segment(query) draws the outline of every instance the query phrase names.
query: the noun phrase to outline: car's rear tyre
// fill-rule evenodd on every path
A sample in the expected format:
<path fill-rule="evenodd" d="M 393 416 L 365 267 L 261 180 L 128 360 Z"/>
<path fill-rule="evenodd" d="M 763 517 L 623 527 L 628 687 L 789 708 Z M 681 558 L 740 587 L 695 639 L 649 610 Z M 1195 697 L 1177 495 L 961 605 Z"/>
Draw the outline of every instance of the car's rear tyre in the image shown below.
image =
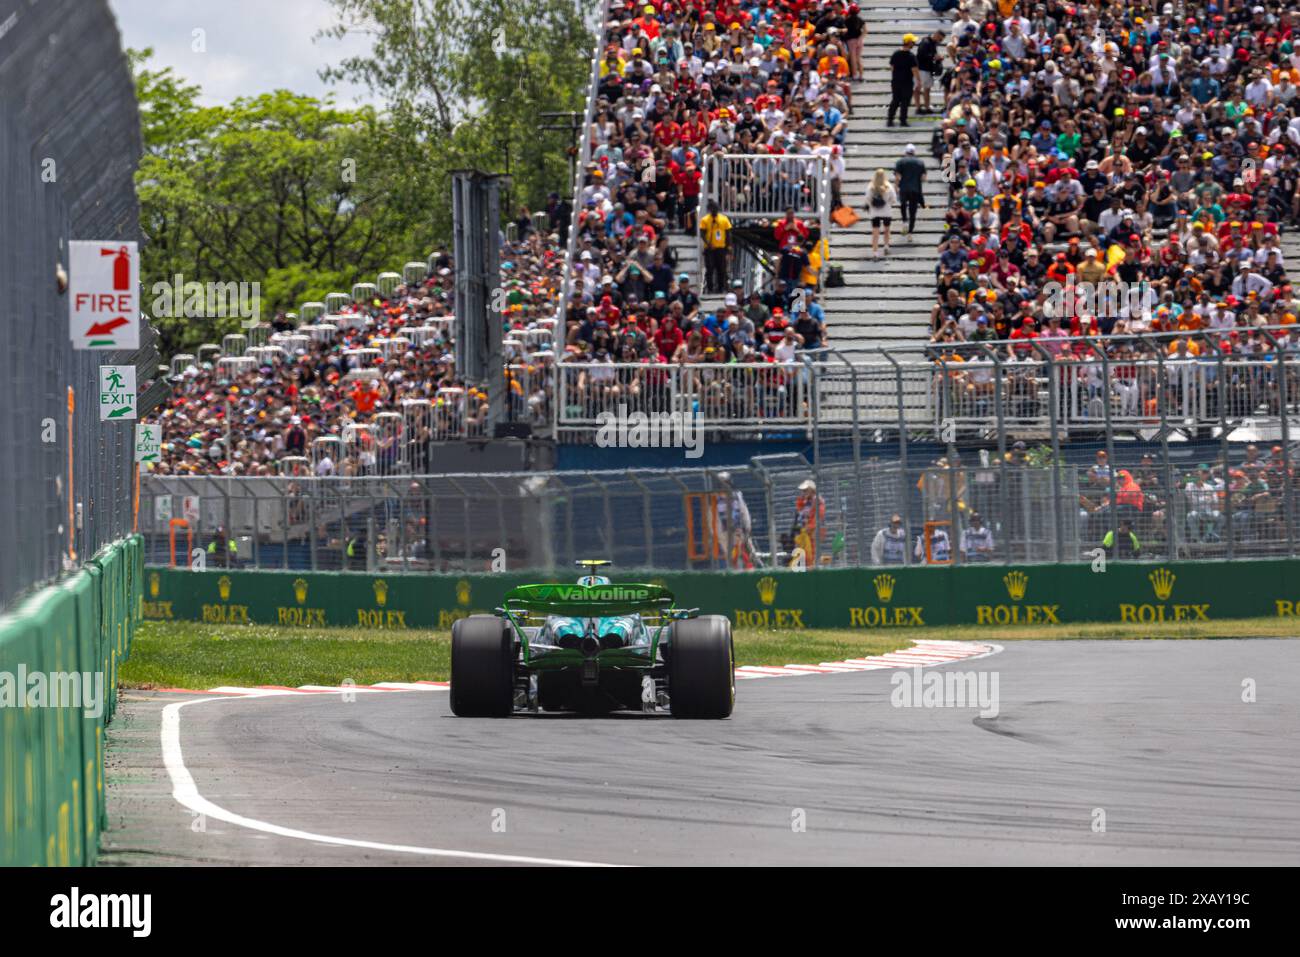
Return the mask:
<path fill-rule="evenodd" d="M 514 680 L 514 649 L 507 623 L 492 615 L 475 615 L 454 622 L 452 629 L 450 704 L 453 714 L 463 717 L 507 717 L 513 712 Z"/>
<path fill-rule="evenodd" d="M 669 653 L 669 687 L 672 716 L 679 718 L 720 719 L 730 716 L 734 706 L 735 683 L 734 650 L 730 622 L 726 617 L 714 615 L 676 621 L 672 626 Z"/>

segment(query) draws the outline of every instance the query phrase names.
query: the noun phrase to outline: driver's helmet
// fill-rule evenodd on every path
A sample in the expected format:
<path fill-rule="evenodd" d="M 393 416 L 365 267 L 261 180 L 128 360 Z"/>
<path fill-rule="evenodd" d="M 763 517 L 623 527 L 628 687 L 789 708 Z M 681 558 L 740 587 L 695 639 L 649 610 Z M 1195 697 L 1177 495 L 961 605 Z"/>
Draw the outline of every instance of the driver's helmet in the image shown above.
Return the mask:
<path fill-rule="evenodd" d="M 605 576 L 590 575 L 580 577 L 577 583 L 584 586 L 607 585 L 611 583 L 611 579 Z"/>

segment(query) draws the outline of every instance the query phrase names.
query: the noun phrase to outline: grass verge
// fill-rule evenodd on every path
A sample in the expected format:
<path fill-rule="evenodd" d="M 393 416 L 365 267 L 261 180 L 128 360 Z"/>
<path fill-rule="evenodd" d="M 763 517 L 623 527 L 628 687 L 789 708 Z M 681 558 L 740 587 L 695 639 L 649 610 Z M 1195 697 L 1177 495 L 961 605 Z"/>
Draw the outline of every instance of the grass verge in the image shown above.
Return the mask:
<path fill-rule="evenodd" d="M 360 685 L 386 681 L 447 680 L 450 663 L 450 638 L 446 632 L 369 630 L 356 628 L 307 630 L 258 625 L 233 626 L 180 622 L 143 622 L 138 632 L 129 658 L 119 676 L 126 687 L 206 689 L 223 685 L 335 685 L 348 678 Z M 734 634 L 739 665 L 776 665 L 833 661 L 908 648 L 914 639 L 945 639 L 994 641 L 1108 639 L 1200 639 L 1286 636 L 1286 625 L 1274 618 L 1260 618 L 1215 622 L 1170 622 L 1136 628 L 1128 625 L 1104 623 L 1037 626 L 922 628 L 884 632 L 839 630 L 794 631 L 739 629 Z"/>

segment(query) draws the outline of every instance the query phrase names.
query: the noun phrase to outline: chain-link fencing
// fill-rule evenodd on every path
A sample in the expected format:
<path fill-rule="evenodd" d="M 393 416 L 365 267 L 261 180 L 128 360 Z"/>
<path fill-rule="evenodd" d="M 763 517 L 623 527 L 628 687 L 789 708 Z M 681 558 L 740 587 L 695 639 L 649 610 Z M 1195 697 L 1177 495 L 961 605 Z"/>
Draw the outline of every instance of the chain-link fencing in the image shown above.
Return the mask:
<path fill-rule="evenodd" d="M 72 350 L 69 338 L 67 289 L 70 239 L 137 239 L 138 215 L 132 179 L 140 150 L 138 117 L 131 77 L 108 6 L 59 0 L 35 6 L 6 0 L 0 8 L 7 49 L 0 62 L 0 214 L 5 247 L 0 259 L 0 285 L 7 306 L 2 320 L 4 356 L 0 380 L 0 486 L 6 499 L 0 510 L 0 605 L 13 608 L 17 597 L 89 559 L 107 545 L 130 534 L 132 522 L 133 444 L 132 422 L 99 422 L 98 369 L 101 364 L 135 364 L 141 389 L 157 375 L 157 350 L 151 329 L 142 321 L 141 348 L 137 353 Z M 50 56 L 57 42 L 77 48 L 76 64 L 56 63 Z M 91 100 L 70 95 L 69 90 L 96 90 L 91 110 Z"/>
<path fill-rule="evenodd" d="M 1153 446 L 1109 452 L 1099 447 L 1089 461 L 1059 461 L 1047 444 L 953 450 L 921 462 L 882 458 L 809 461 L 795 454 L 760 456 L 737 468 L 513 473 L 410 477 L 298 478 L 149 477 L 142 483 L 140 524 L 150 563 L 194 567 L 390 571 L 564 570 L 578 558 L 610 558 L 620 567 L 663 570 L 856 565 L 1075 562 L 1283 556 L 1295 553 L 1295 511 L 1288 453 L 1281 447 L 1235 446 L 1225 455 L 1197 451 L 1163 455 Z"/>

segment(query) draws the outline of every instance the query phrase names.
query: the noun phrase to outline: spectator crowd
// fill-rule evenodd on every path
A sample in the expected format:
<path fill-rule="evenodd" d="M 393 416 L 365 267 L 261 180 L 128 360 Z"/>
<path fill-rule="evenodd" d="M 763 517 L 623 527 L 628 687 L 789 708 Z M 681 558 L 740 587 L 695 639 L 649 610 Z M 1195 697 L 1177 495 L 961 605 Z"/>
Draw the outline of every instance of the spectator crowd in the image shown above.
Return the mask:
<path fill-rule="evenodd" d="M 509 396 L 514 417 L 545 418 L 553 363 L 793 363 L 796 353 L 825 345 L 828 332 L 816 292 L 828 245 L 792 210 L 809 187 L 803 160 L 824 156 L 841 173 L 845 121 L 852 105 L 848 79 L 861 75 L 862 20 L 856 3 L 749 0 L 702 5 L 670 0 L 618 3 L 605 26 L 590 150 L 575 209 L 552 193 L 541 233 L 525 208 L 515 222 L 517 240 L 502 252 Z M 157 474 L 275 475 L 283 458 L 305 456 L 316 474 L 360 474 L 391 469 L 400 454 L 417 455 L 435 438 L 479 434 L 487 415 L 486 394 L 456 376 L 451 326 L 456 277 L 450 255 L 439 253 L 425 279 L 345 309 L 334 333 L 284 345 L 294 323 L 278 315 L 270 342 L 282 350 L 239 365 L 208 354 L 178 372 L 171 398 L 156 416 L 165 433 Z M 748 296 L 733 277 L 732 224 L 717 211 L 699 208 L 706 158 L 717 153 L 789 157 L 775 172 L 743 171 L 727 184 L 732 194 L 764 191 L 792 208 L 767 226 L 779 254 L 774 282 Z M 790 410 L 789 376 L 777 370 L 739 388 L 713 391 L 711 404 L 765 416 Z M 581 401 L 602 403 L 632 389 L 656 390 L 652 372 L 618 376 L 592 368 L 572 379 Z M 700 280 L 680 268 L 668 234 L 674 230 L 703 239 L 712 290 L 722 297 L 717 310 L 703 309 Z M 394 428 L 362 429 L 412 399 L 429 399 L 431 412 Z M 570 229 L 576 234 L 563 332 L 552 329 Z M 438 334 L 374 355 L 369 349 L 432 323 Z M 311 453 L 321 436 L 352 437 L 335 451 Z"/>
<path fill-rule="evenodd" d="M 1198 356 L 1216 346 L 1231 355 L 1271 355 L 1275 347 L 1257 329 L 1292 325 L 1300 308 L 1280 243 L 1281 230 L 1294 226 L 1300 209 L 1300 104 L 1294 101 L 1300 65 L 1293 13 L 1281 3 L 1216 5 L 1212 3 L 1137 3 L 965 0 L 948 30 L 928 36 L 944 52 L 937 64 L 943 99 L 931 146 L 950 193 L 937 258 L 932 330 L 936 351 L 970 356 L 969 342 L 995 342 L 1008 359 L 1049 352 L 1058 359 L 1088 358 L 1100 347 L 1121 360 L 1158 348 L 1168 354 Z M 1113 337 L 1101 345 L 1083 342 L 1084 337 Z"/>
<path fill-rule="evenodd" d="M 843 170 L 842 145 L 851 104 L 850 79 L 862 75 L 861 48 L 865 27 L 856 4 L 810 0 L 722 0 L 709 4 L 644 0 L 615 5 L 606 24 L 590 150 L 574 220 L 577 247 L 567 312 L 564 363 L 787 363 L 796 351 L 815 349 L 827 343 L 825 319 L 815 294 L 828 246 L 794 211 L 807 208 L 808 166 L 824 157 L 833 170 Z M 774 213 L 764 228 L 778 255 L 773 283 L 749 296 L 732 274 L 735 264 L 732 222 L 718 208 L 699 208 L 706 163 L 715 155 L 774 158 L 768 165 L 743 159 L 730 168 L 724 187 L 728 197 L 764 198 Z M 680 267 L 669 234 L 675 230 L 702 236 L 706 288 Z M 711 293 L 722 297 L 717 309 L 705 309 L 701 299 Z"/>
<path fill-rule="evenodd" d="M 1092 415 L 1103 401 L 1121 418 L 1148 418 L 1161 394 L 1176 406 L 1187 391 L 1178 377 L 1159 379 L 1148 361 L 1157 350 L 1173 363 L 1220 355 L 1259 360 L 1300 349 L 1300 308 L 1279 239 L 1300 217 L 1300 60 L 1291 12 L 1280 3 L 1229 6 L 1009 0 L 964 0 L 949 28 L 908 40 L 922 55 L 903 61 L 909 75 L 924 74 L 910 102 L 922 115 L 937 112 L 931 148 L 950 191 L 937 258 L 931 350 L 962 402 L 989 403 L 995 376 L 968 363 L 986 342 L 1006 363 L 1012 418 L 1042 400 L 1033 366 L 1043 353 L 1061 361 L 1108 355 L 1110 381 L 1089 374 L 1070 380 L 1074 403 Z M 742 415 L 787 414 L 797 355 L 829 343 L 826 319 L 817 292 L 827 246 L 798 215 L 801 161 L 822 158 L 840 171 L 851 79 L 861 76 L 864 23 L 857 4 L 819 0 L 720 0 L 712 4 L 627 1 L 604 23 L 594 111 L 575 209 L 553 194 L 540 230 L 522 209 L 502 266 L 511 410 L 518 417 L 545 418 L 551 363 L 580 364 L 565 399 L 597 408 L 631 394 L 654 395 L 662 374 L 628 366 L 773 364 L 773 372 L 711 390 L 706 400 Z M 397 454 L 391 447 L 481 431 L 487 396 L 456 376 L 451 322 L 454 264 L 441 253 L 424 280 L 348 308 L 337 330 L 241 368 L 210 360 L 182 369 L 159 420 L 165 431 L 160 473 L 271 474 L 284 456 L 311 455 L 312 442 L 427 398 L 431 413 L 392 430 L 363 431 L 344 457 L 312 466 L 343 473 L 381 468 Z M 768 192 L 786 208 L 765 226 L 779 255 L 773 281 L 747 295 L 732 276 L 734 226 L 721 211 L 700 206 L 705 165 L 713 155 L 778 158 L 775 174 L 741 163 L 728 168 L 727 196 Z M 1237 376 L 1227 396 L 1235 413 L 1278 404 L 1276 366 Z M 705 277 L 682 270 L 670 235 L 701 236 Z M 432 323 L 438 334 L 379 354 L 357 351 Z M 920 202 L 920 192 L 878 184 L 885 194 Z M 570 290 L 556 330 L 553 311 L 566 279 Z M 572 271 L 564 277 L 564 246 L 573 238 Z M 273 345 L 294 330 L 277 317 Z"/>
<path fill-rule="evenodd" d="M 162 455 L 152 474 L 259 476 L 282 474 L 284 459 L 304 458 L 313 475 L 360 475 L 393 473 L 401 460 L 420 470 L 433 440 L 482 434 L 488 399 L 483 388 L 463 381 L 456 373 L 453 335 L 455 273 L 451 255 L 441 250 L 430 257 L 428 274 L 422 281 L 399 285 L 390 295 L 350 304 L 329 319 L 335 330 L 314 333 L 282 314 L 272 320 L 268 346 L 253 358 L 206 356 L 175 372 L 170 400 L 153 417 L 163 430 Z M 553 331 L 564 257 L 559 232 L 541 232 L 525 209 L 513 229 L 517 238 L 502 245 L 501 284 L 496 290 L 502 313 L 510 414 L 518 421 L 535 421 L 546 414 Z M 563 229 L 567 205 L 553 202 L 545 221 L 546 229 Z M 313 451 L 313 443 L 320 437 L 338 437 L 339 443 Z M 407 400 L 428 400 L 428 406 L 408 411 Z M 398 413 L 385 421 L 392 425 L 378 426 L 383 413 Z"/>

